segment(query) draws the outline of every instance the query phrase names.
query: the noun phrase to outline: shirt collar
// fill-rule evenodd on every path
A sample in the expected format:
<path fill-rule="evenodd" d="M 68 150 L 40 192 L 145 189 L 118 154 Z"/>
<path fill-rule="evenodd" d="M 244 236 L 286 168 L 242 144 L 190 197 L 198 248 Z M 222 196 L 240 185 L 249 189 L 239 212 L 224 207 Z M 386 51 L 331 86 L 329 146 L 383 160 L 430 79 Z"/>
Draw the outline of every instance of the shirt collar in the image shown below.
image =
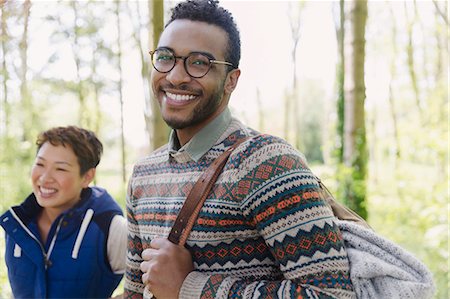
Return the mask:
<path fill-rule="evenodd" d="M 171 156 L 178 160 L 177 157 L 187 154 L 192 161 L 197 161 L 214 146 L 219 138 L 225 131 L 231 122 L 231 111 L 227 108 L 213 120 L 192 137 L 190 141 L 180 148 L 180 145 L 175 130 L 172 130 L 169 139 L 168 149 Z"/>

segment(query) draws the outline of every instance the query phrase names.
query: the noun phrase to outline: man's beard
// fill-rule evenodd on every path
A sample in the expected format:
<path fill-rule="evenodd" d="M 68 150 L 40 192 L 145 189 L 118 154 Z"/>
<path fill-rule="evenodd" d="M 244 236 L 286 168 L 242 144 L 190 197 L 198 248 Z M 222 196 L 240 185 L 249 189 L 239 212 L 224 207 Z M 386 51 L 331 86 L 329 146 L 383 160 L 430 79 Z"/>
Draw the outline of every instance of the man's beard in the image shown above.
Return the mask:
<path fill-rule="evenodd" d="M 163 117 L 168 126 L 174 129 L 182 129 L 197 125 L 202 122 L 216 112 L 221 103 L 223 95 L 224 87 L 224 80 L 221 84 L 210 97 L 199 105 L 195 107 L 188 119 L 168 119 Z"/>

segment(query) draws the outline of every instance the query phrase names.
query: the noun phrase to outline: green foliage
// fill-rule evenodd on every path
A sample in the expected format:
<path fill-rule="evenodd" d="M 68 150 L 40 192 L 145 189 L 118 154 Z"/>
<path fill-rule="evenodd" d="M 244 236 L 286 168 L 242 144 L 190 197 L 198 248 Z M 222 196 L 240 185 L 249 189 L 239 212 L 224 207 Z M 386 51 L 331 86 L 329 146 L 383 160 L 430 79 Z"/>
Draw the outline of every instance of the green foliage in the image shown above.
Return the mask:
<path fill-rule="evenodd" d="M 341 80 L 343 81 L 343 74 L 340 74 L 339 79 L 338 77 L 339 83 L 339 88 L 337 104 L 337 113 L 338 117 L 337 124 L 337 131 L 338 141 L 335 147 L 335 151 L 334 155 L 337 157 L 339 162 L 343 162 L 344 144 L 343 135 L 344 137 L 344 104 L 345 106 L 344 99 L 344 92 Z"/>
<path fill-rule="evenodd" d="M 357 154 L 352 166 L 352 182 L 351 187 L 347 189 L 349 197 L 353 204 L 355 211 L 365 219 L 367 219 L 368 215 L 366 204 L 367 194 L 366 190 L 367 182 L 367 171 L 368 157 L 366 141 L 366 134 L 365 127 L 357 129 L 356 136 L 356 142 Z"/>
<path fill-rule="evenodd" d="M 305 131 L 310 133 L 302 135 L 303 136 L 302 143 L 304 147 L 303 153 L 308 157 L 308 161 L 318 163 L 323 163 L 323 155 L 321 149 L 322 144 L 321 125 L 318 121 L 305 121 L 304 126 Z"/>
<path fill-rule="evenodd" d="M 323 111 L 324 94 L 318 81 L 309 79 L 311 80 L 306 80 L 305 85 L 300 91 L 298 96 L 300 103 L 300 110 L 296 116 L 300 118 L 299 122 L 300 126 L 300 133 L 297 137 L 300 143 L 299 148 L 302 153 L 306 156 L 308 161 L 312 163 L 323 163 L 324 159 L 322 150 L 323 140 L 323 129 L 325 121 L 325 117 Z"/>
<path fill-rule="evenodd" d="M 415 255 L 426 264 L 433 273 L 437 289 L 436 298 L 448 298 L 448 263 L 449 255 L 448 248 L 449 244 L 448 221 L 448 212 L 447 208 L 448 204 L 447 183 L 444 177 L 434 176 L 435 169 L 427 165 L 412 163 L 400 163 L 397 173 L 389 164 L 384 164 L 385 175 L 379 179 L 377 183 L 371 180 L 369 188 L 370 200 L 369 199 L 370 223 L 374 229 L 382 235 L 386 236 L 399 244 Z"/>
<path fill-rule="evenodd" d="M 368 217 L 368 211 L 366 202 L 367 194 L 367 167 L 368 159 L 366 147 L 366 141 L 364 128 L 362 128 L 356 132 L 356 145 L 357 151 L 353 158 L 352 165 L 348 166 L 344 164 L 338 164 L 336 174 L 339 184 L 337 191 L 338 198 L 341 198 L 344 204 L 353 210 L 366 220 Z"/>
<path fill-rule="evenodd" d="M 449 217 L 448 204 L 448 176 L 436 176 L 436 168 L 429 165 L 405 162 L 399 164 L 396 172 L 394 164 L 386 160 L 381 166 L 384 175 L 375 178 L 373 162 L 369 168 L 373 170 L 368 177 L 367 197 L 368 201 L 367 209 L 370 213 L 368 218 L 368 222 L 376 232 L 401 246 L 413 254 L 427 266 L 433 274 L 437 292 L 434 298 L 439 299 L 446 299 L 450 296 L 448 287 L 449 279 L 449 234 L 448 221 Z M 345 203 L 345 199 L 338 190 L 341 186 L 343 180 L 342 176 L 349 176 L 352 169 L 340 167 L 340 176 L 335 176 L 333 167 L 322 165 L 312 165 L 313 170 L 333 193 L 338 201 Z"/>
<path fill-rule="evenodd" d="M 31 188 L 29 176 L 31 164 L 34 159 L 34 153 L 31 149 L 31 144 L 28 142 L 21 142 L 14 138 L 2 136 L 0 140 L 2 144 L 2 154 L 0 160 L 0 183 L 0 194 L 2 195 L 2 199 L 0 202 L 0 210 L 1 212 L 5 211 L 8 207 L 26 197 L 26 195 L 30 193 Z"/>
<path fill-rule="evenodd" d="M 340 199 L 340 201 L 348 207 L 353 210 L 366 220 L 368 216 L 367 214 L 366 199 L 366 182 L 365 178 L 361 178 L 360 172 L 355 171 L 355 168 L 346 166 L 343 164 L 339 164 L 337 174 L 336 172 L 337 180 L 339 183 L 336 192 L 336 197 Z"/>

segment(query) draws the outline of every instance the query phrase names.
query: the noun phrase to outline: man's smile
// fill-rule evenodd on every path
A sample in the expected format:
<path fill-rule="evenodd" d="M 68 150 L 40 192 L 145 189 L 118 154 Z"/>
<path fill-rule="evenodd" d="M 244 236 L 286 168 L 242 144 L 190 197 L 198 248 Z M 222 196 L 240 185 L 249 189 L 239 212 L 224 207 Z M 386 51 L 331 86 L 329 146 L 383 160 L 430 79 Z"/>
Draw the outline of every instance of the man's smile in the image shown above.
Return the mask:
<path fill-rule="evenodd" d="M 178 94 L 167 92 L 165 93 L 167 98 L 177 102 L 186 102 L 192 100 L 193 100 L 197 97 L 193 95 L 182 94 Z"/>

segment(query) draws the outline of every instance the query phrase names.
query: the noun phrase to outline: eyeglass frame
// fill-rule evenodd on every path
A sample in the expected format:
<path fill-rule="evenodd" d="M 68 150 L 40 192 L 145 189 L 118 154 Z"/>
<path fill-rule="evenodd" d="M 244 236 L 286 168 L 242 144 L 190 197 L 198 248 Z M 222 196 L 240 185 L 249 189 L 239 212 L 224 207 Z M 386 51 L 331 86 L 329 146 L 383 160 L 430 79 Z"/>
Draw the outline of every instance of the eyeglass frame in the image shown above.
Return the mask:
<path fill-rule="evenodd" d="M 207 75 L 211 69 L 212 64 L 217 64 L 226 65 L 232 68 L 232 69 L 236 69 L 236 68 L 232 63 L 225 61 L 216 60 L 214 56 L 209 53 L 205 52 L 197 51 L 190 52 L 187 56 L 179 56 L 175 55 L 175 51 L 173 49 L 166 47 L 160 47 L 148 52 L 151 56 L 151 62 L 153 67 L 157 72 L 161 73 L 165 73 L 165 74 L 170 72 L 175 68 L 177 61 L 177 59 L 182 59 L 183 63 L 184 69 L 189 76 L 193 78 L 198 79 L 203 77 Z M 187 68 L 186 61 L 188 57 L 192 55 L 193 54 L 199 54 L 203 55 L 208 58 L 209 64 L 208 69 L 203 76 L 194 76 L 190 74 Z M 167 50 L 173 54 L 174 60 L 173 66 L 167 71 L 163 72 L 157 69 L 153 61 L 153 55 L 159 50 Z"/>

